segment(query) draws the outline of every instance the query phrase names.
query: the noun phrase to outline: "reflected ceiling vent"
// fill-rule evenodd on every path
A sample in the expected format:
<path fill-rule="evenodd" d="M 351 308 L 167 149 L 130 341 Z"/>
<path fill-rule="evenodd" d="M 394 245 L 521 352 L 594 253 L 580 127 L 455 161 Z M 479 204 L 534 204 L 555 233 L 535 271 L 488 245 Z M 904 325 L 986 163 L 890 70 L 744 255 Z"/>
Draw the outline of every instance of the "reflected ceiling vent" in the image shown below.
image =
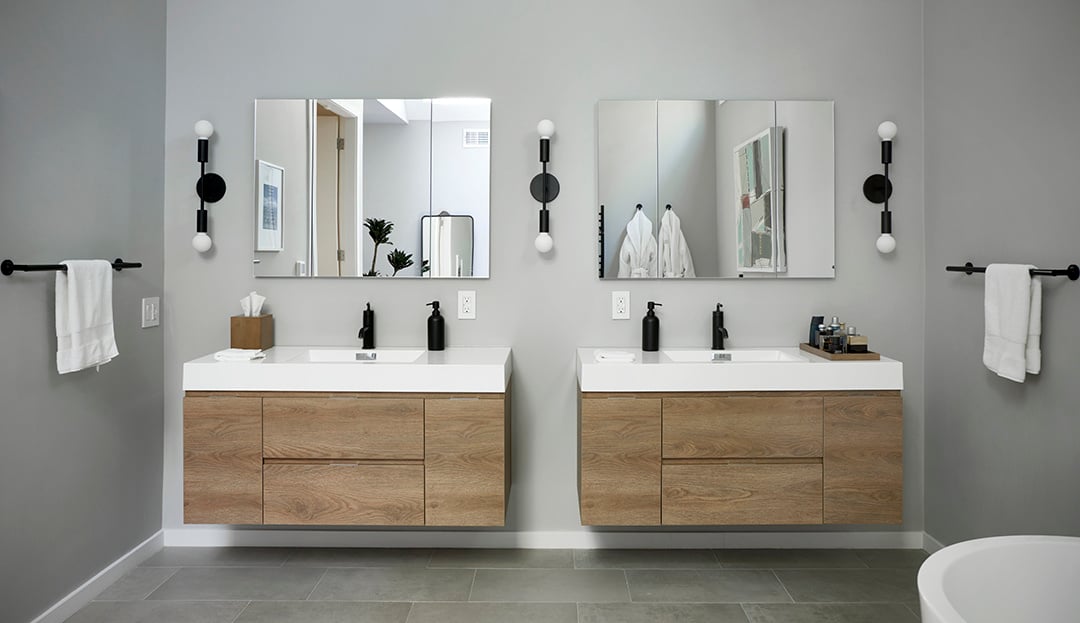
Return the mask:
<path fill-rule="evenodd" d="M 465 129 L 463 133 L 463 148 L 474 148 L 489 147 L 490 133 L 489 129 Z"/>

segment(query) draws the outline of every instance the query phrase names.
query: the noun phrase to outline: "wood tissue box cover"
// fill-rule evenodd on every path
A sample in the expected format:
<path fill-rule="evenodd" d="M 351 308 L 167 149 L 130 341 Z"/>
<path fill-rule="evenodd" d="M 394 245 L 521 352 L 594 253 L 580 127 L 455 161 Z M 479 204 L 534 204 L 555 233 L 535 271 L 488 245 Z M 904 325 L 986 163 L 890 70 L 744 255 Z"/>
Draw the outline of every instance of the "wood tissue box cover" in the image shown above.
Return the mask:
<path fill-rule="evenodd" d="M 274 346 L 273 327 L 273 315 L 262 315 L 256 317 L 234 316 L 230 318 L 231 333 L 231 348 L 264 350 Z"/>

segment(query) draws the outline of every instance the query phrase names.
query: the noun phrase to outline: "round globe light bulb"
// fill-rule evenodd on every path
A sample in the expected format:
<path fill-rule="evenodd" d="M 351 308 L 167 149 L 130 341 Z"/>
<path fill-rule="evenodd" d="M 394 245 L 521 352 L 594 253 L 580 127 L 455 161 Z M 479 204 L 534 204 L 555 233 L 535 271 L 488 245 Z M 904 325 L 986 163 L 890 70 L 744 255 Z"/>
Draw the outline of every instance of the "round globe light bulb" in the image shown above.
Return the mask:
<path fill-rule="evenodd" d="M 876 242 L 876 247 L 879 252 L 883 254 L 887 254 L 891 253 L 896 249 L 897 243 L 895 239 L 891 234 L 884 233 L 879 236 Z"/>
<path fill-rule="evenodd" d="M 881 139 L 885 141 L 890 141 L 894 139 L 897 133 L 897 125 L 890 121 L 885 121 L 880 124 L 877 131 Z"/>
<path fill-rule="evenodd" d="M 541 138 L 546 138 L 550 139 L 555 133 L 555 125 L 550 119 L 544 119 L 538 123 L 537 130 L 538 133 Z"/>
<path fill-rule="evenodd" d="M 214 130 L 212 123 L 207 120 L 199 120 L 194 127 L 195 133 L 199 139 L 207 139 L 213 134 Z"/>
<path fill-rule="evenodd" d="M 200 253 L 204 253 L 210 250 L 212 246 L 212 240 L 205 232 L 199 232 L 192 238 L 192 245 L 195 250 Z"/>
<path fill-rule="evenodd" d="M 534 242 L 535 249 L 541 253 L 547 253 L 551 251 L 553 247 L 553 240 L 550 234 L 545 232 L 539 233 Z"/>

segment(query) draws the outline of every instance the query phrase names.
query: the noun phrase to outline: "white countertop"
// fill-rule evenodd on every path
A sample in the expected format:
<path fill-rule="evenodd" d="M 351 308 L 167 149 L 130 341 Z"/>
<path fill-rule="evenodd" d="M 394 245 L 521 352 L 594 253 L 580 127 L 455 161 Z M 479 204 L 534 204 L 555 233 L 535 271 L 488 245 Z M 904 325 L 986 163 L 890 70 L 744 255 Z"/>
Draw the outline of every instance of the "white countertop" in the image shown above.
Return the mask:
<path fill-rule="evenodd" d="M 577 377 L 582 392 L 677 392 L 700 391 L 824 391 L 903 390 L 902 362 L 884 356 L 878 361 L 832 361 L 792 348 L 782 347 L 751 349 L 737 349 L 722 352 L 780 351 L 785 361 L 725 362 L 684 363 L 675 361 L 663 351 L 704 352 L 708 349 L 664 349 L 658 352 L 644 352 L 640 349 L 614 348 L 580 348 L 577 352 Z M 596 351 L 616 351 L 633 353 L 636 359 L 631 363 L 596 362 Z"/>
<path fill-rule="evenodd" d="M 267 350 L 265 359 L 246 362 L 219 362 L 211 354 L 186 362 L 183 367 L 183 390 L 188 391 L 264 391 L 475 393 L 504 393 L 511 374 L 511 351 L 508 347 L 448 348 L 443 351 L 425 351 L 414 361 L 407 363 L 365 362 L 312 362 L 308 351 L 361 351 L 357 348 L 278 346 Z M 379 352 L 407 349 L 379 348 Z"/>

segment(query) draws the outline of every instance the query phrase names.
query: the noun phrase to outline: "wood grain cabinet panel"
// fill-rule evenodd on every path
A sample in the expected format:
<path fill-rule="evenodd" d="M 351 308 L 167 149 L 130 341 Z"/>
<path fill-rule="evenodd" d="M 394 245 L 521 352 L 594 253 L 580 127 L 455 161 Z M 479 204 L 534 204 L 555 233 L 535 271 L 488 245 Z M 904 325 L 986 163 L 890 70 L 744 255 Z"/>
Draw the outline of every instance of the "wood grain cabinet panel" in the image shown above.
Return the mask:
<path fill-rule="evenodd" d="M 262 524 L 262 399 L 256 397 L 216 396 L 212 397 L 185 397 L 183 406 L 184 522 L 191 524 Z"/>
<path fill-rule="evenodd" d="M 441 526 L 501 526 L 505 524 L 507 464 L 505 447 L 508 427 L 505 400 L 481 399 L 426 399 L 425 404 L 425 446 L 424 457 L 426 524 Z"/>
<path fill-rule="evenodd" d="M 408 464 L 386 464 L 325 462 L 312 464 L 294 463 L 269 463 L 264 466 L 264 523 L 269 524 L 298 525 L 424 525 L 424 466 L 419 462 Z"/>
<path fill-rule="evenodd" d="M 424 400 L 419 398 L 295 397 L 265 397 L 263 401 L 264 457 L 270 458 L 357 459 L 424 459 Z"/>
<path fill-rule="evenodd" d="M 827 524 L 902 524 L 903 446 L 902 400 L 898 392 L 894 395 L 878 395 L 825 397 L 824 519 Z"/>
<path fill-rule="evenodd" d="M 822 524 L 822 465 L 818 463 L 779 463 L 771 464 L 739 462 L 720 464 L 664 464 L 663 469 L 663 525 L 748 525 L 771 524 Z"/>
<path fill-rule="evenodd" d="M 650 398 L 581 398 L 579 417 L 579 498 L 582 524 L 587 525 L 619 525 L 642 526 L 660 524 L 661 455 L 661 400 Z"/>
<path fill-rule="evenodd" d="M 757 458 L 780 457 L 822 457 L 822 397 L 774 397 L 760 396 L 756 397 L 692 397 L 663 399 L 663 458 Z"/>

